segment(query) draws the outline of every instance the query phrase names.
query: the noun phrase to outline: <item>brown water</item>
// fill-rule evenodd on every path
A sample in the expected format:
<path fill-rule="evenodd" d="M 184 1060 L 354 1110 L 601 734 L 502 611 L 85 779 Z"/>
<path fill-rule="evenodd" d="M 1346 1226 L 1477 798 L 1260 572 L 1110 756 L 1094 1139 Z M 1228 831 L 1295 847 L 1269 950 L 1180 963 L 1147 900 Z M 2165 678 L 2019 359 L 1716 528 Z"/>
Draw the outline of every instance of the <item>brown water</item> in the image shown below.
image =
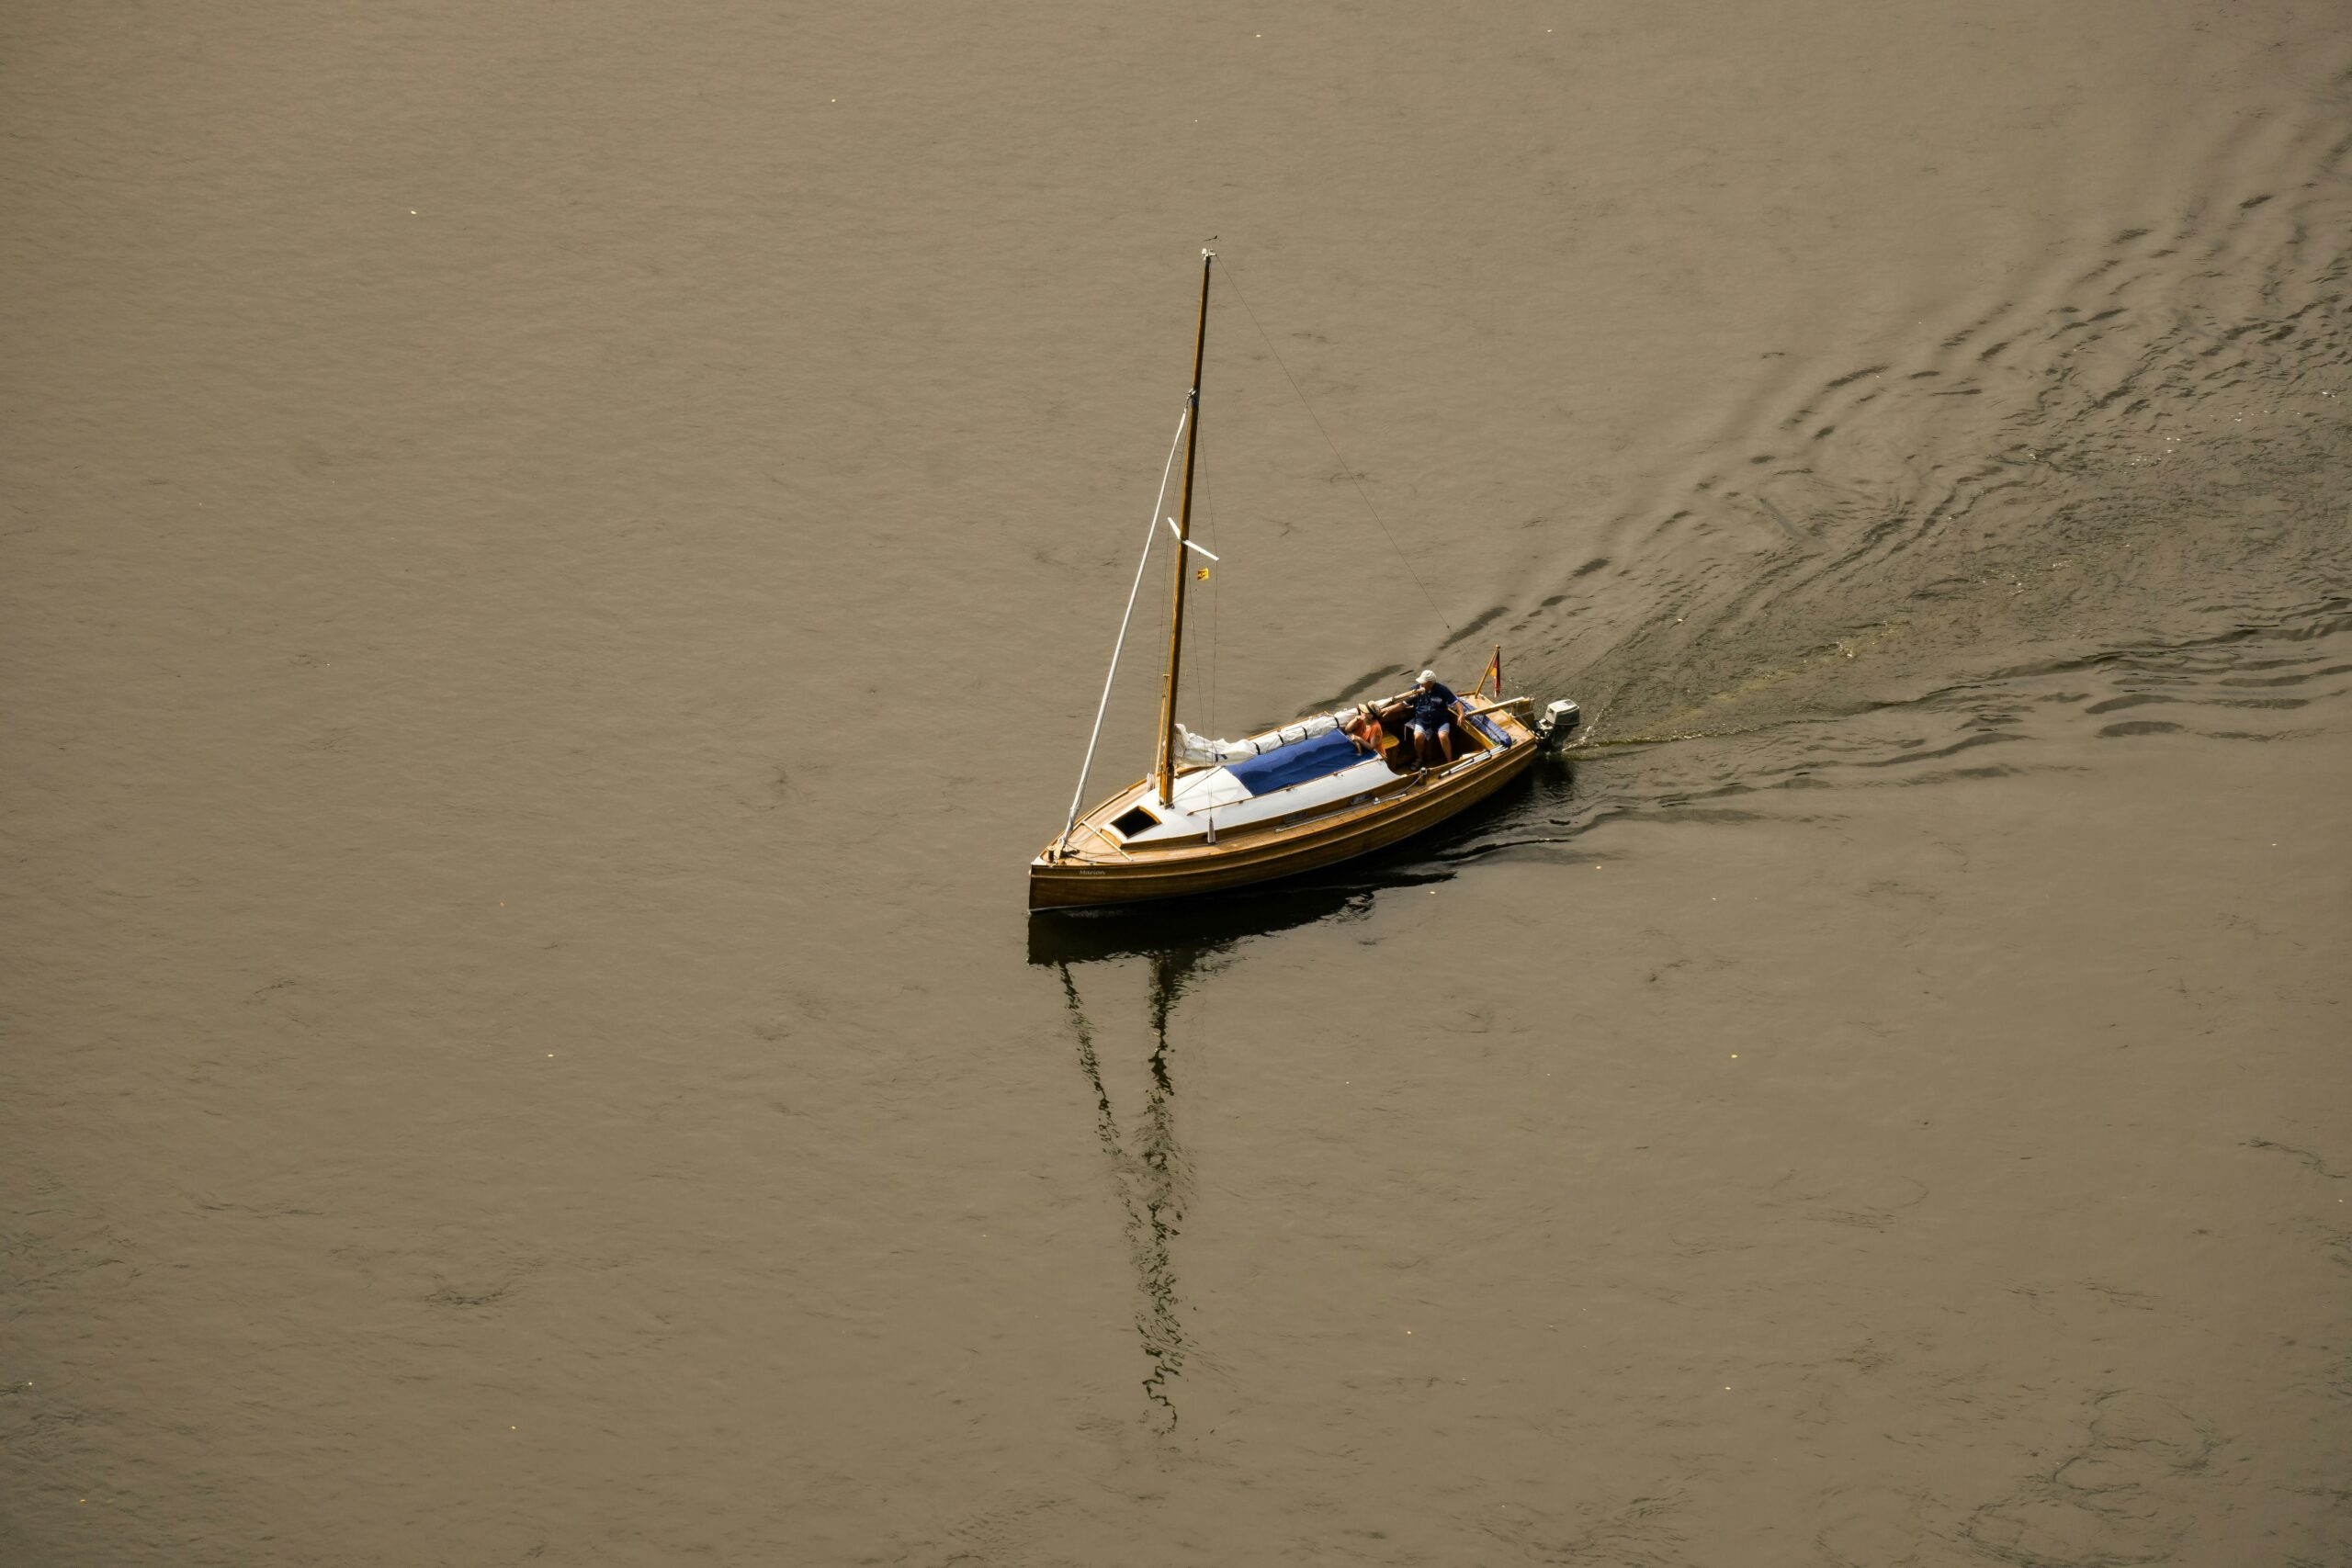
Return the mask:
<path fill-rule="evenodd" d="M 2352 829 L 2352 36 L 2339 5 L 1180 7 L 15 6 L 0 23 L 6 422 L 4 1257 L 0 1558 L 9 1563 L 866 1563 L 2318 1564 L 2352 1562 L 2352 1077 L 2346 1062 Z M 1024 863 L 1060 821 L 1188 367 L 1199 241 L 1219 235 L 1198 526 L 1225 561 L 1196 600 L 1189 722 L 1229 735 L 1431 660 L 1465 685 L 1499 638 L 1517 689 L 1584 700 L 1589 741 L 1470 819 L 1341 876 L 1198 910 L 1031 924 Z M 1114 710 L 1098 788 L 1135 776 L 1148 750 L 1149 637 Z"/>

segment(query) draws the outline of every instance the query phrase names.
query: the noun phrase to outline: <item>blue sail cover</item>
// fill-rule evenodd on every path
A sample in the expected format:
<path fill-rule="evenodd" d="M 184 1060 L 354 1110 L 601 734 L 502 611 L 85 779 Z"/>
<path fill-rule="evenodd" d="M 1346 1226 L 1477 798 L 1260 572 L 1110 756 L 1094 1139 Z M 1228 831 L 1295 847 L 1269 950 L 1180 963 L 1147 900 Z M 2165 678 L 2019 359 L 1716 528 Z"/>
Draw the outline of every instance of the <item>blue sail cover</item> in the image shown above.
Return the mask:
<path fill-rule="evenodd" d="M 1513 742 L 1510 735 L 1490 720 L 1485 713 L 1471 715 L 1468 722 L 1499 749 L 1508 749 Z"/>
<path fill-rule="evenodd" d="M 1334 773 L 1367 758 L 1347 734 L 1331 731 L 1239 761 L 1227 764 L 1227 771 L 1254 796 Z"/>

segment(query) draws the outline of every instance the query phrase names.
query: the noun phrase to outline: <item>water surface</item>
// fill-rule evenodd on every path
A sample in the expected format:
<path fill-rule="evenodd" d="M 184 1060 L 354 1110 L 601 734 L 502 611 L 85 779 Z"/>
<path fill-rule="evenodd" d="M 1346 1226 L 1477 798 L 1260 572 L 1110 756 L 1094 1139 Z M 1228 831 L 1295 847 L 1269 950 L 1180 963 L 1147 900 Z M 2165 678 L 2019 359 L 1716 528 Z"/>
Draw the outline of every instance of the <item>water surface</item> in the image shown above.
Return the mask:
<path fill-rule="evenodd" d="M 2346 1562 L 2348 936 L 2352 46 L 2330 5 L 1731 6 L 918 10 L 267 6 L 227 14 L 18 7 L 6 28 L 5 694 L 6 1334 L 0 1337 L 0 1546 L 24 1562 L 2108 1564 Z M 1496 803 L 1380 860 L 1213 908 L 1038 925 L 1023 914 L 1024 863 L 1060 821 L 1189 364 L 1199 243 L 1218 245 L 1197 529 L 1224 560 L 1195 597 L 1186 722 L 1230 735 L 1432 663 L 1464 686 L 1500 640 L 1514 689 L 1584 701 L 1588 739 Z M 1107 726 L 1106 788 L 1148 760 L 1150 640 Z"/>

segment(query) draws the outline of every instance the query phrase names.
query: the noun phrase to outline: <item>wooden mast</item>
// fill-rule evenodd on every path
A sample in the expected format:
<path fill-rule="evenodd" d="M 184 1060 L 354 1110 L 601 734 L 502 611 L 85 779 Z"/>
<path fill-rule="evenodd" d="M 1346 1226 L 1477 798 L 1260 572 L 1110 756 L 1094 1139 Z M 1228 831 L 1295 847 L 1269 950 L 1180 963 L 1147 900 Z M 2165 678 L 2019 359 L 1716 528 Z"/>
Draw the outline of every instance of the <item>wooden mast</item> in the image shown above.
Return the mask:
<path fill-rule="evenodd" d="M 1194 369 L 1189 401 L 1184 474 L 1177 528 L 1179 544 L 1174 553 L 1174 582 L 1169 651 L 1164 677 L 1156 774 L 1159 801 L 1164 808 L 1170 804 L 1175 760 L 1174 728 L 1188 563 L 1186 558 L 1196 450 L 1210 273 L 1216 253 L 1203 249 L 1204 265 Z"/>

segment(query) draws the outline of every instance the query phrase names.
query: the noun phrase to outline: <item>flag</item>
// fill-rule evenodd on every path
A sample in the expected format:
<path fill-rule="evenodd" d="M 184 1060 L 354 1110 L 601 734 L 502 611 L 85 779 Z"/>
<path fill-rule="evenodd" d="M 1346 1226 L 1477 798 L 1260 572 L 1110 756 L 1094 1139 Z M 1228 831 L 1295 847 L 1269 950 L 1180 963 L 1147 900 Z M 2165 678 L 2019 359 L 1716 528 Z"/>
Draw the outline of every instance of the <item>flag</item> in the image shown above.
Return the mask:
<path fill-rule="evenodd" d="M 1495 645 L 1493 653 L 1487 670 L 1481 676 L 1474 695 L 1484 692 L 1489 680 L 1493 682 L 1493 694 L 1498 699 L 1502 694 L 1503 679 L 1500 645 Z"/>

